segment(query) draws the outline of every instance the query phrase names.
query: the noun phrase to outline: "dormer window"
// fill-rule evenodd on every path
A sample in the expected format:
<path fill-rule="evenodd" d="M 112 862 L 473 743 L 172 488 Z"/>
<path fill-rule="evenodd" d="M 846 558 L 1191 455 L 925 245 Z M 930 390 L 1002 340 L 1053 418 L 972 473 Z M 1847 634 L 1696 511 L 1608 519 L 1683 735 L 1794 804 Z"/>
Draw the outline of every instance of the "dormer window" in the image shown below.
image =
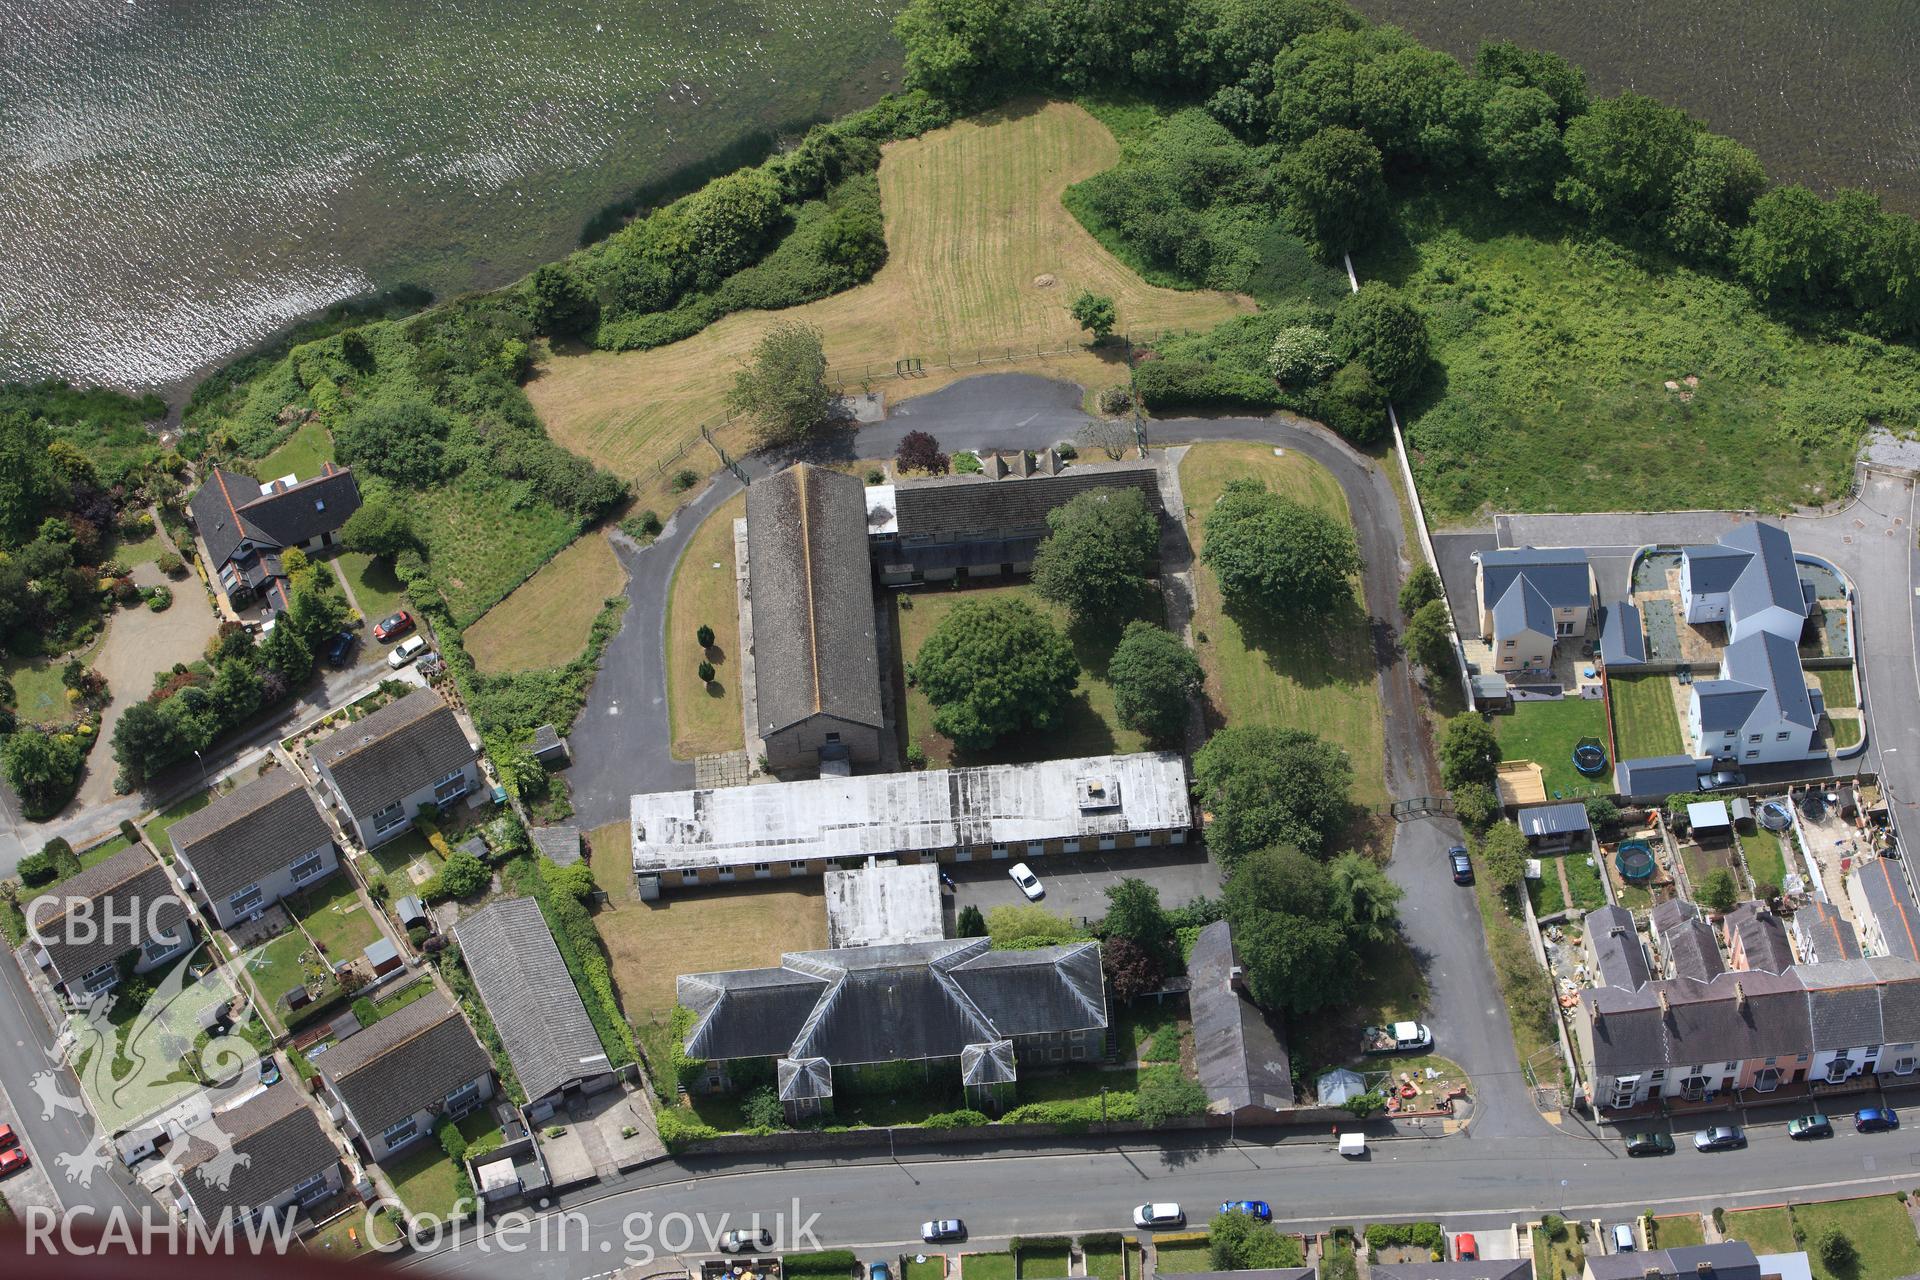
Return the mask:
<path fill-rule="evenodd" d="M 323 499 L 315 499 L 315 510 L 318 512 L 325 512 L 325 504 Z"/>

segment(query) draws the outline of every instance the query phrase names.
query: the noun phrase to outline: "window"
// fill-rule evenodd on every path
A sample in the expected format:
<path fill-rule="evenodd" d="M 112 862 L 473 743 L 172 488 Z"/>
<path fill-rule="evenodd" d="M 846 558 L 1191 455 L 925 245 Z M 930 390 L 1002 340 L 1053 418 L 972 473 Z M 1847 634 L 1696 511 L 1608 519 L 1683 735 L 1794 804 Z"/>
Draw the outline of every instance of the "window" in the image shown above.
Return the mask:
<path fill-rule="evenodd" d="M 372 823 L 376 834 L 384 834 L 404 824 L 405 818 L 403 801 L 396 801 L 388 806 L 376 812 L 372 817 Z"/>
<path fill-rule="evenodd" d="M 263 894 L 258 884 L 253 884 L 231 895 L 229 902 L 230 909 L 235 913 L 240 914 L 248 913 L 259 907 L 263 899 Z"/>
<path fill-rule="evenodd" d="M 414 1117 L 409 1117 L 385 1129 L 382 1135 L 383 1144 L 390 1148 L 415 1137 L 418 1131 Z"/>
<path fill-rule="evenodd" d="M 1510 639 L 1505 642 L 1505 647 L 1510 649 L 1516 647 L 1517 641 Z"/>
<path fill-rule="evenodd" d="M 1746 758 L 1751 759 L 1757 758 L 1760 753 L 1758 750 L 1749 749 L 1746 753 Z"/>
<path fill-rule="evenodd" d="M 464 1104 L 477 1097 L 480 1089 L 479 1081 L 470 1081 L 445 1095 L 445 1106 L 450 1112 L 459 1109 Z"/>
<path fill-rule="evenodd" d="M 1755 733 L 1749 736 L 1749 741 L 1755 743 L 1762 741 L 1763 735 Z"/>
<path fill-rule="evenodd" d="M 465 767 L 452 772 L 435 784 L 434 799 L 438 805 L 466 794 L 470 788 L 470 781 Z"/>
<path fill-rule="evenodd" d="M 1844 1080 L 1850 1075 L 1854 1064 L 1850 1059 L 1843 1056 L 1836 1058 L 1827 1065 L 1825 1076 L 1826 1082 L 1835 1083 Z"/>
<path fill-rule="evenodd" d="M 291 868 L 292 877 L 296 883 L 303 882 L 318 875 L 324 866 L 324 856 L 316 853 L 297 861 Z"/>
<path fill-rule="evenodd" d="M 806 865 L 805 861 L 798 860 L 788 862 L 788 867 L 791 872 L 804 872 Z"/>
<path fill-rule="evenodd" d="M 841 735 L 836 732 L 830 732 L 825 735 L 825 742 L 828 744 L 839 744 L 841 740 Z"/>
<path fill-rule="evenodd" d="M 329 1192 L 326 1173 L 313 1175 L 292 1187 L 292 1195 L 303 1204 L 309 1204 L 324 1197 Z"/>
<path fill-rule="evenodd" d="M 1893 1068 L 1894 1074 L 1905 1075 L 1912 1074 L 1916 1068 L 1916 1059 L 1911 1056 L 1896 1058 Z"/>
<path fill-rule="evenodd" d="M 1785 741 L 1789 739 L 1790 735 L 1790 731 L 1781 731 L 1776 734 L 1776 741 Z"/>
<path fill-rule="evenodd" d="M 1725 731 L 1724 736 L 1728 739 L 1732 739 L 1736 737 L 1736 731 L 1731 729 Z"/>
<path fill-rule="evenodd" d="M 179 941 L 175 936 L 166 935 L 148 943 L 143 947 L 143 953 L 150 962 L 166 955 L 172 951 L 179 945 Z"/>
<path fill-rule="evenodd" d="M 87 994 L 95 994 L 108 989 L 118 981 L 117 964 L 109 962 L 95 967 L 83 976 L 80 985 Z"/>
<path fill-rule="evenodd" d="M 759 862 L 754 864 L 754 870 L 757 872 L 769 872 L 771 868 L 770 862 Z"/>

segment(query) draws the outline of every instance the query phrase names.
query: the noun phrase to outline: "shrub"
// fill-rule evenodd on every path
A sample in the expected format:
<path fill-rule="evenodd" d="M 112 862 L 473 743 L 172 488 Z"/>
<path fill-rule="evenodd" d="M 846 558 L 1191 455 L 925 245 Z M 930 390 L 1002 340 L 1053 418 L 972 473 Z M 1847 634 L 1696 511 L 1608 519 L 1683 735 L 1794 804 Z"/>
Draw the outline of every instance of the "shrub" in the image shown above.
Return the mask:
<path fill-rule="evenodd" d="M 836 1280 L 844 1280 L 856 1264 L 855 1255 L 849 1250 L 840 1249 L 798 1254 L 788 1254 L 782 1260 L 784 1274 L 788 1276 L 809 1276 L 832 1277 Z"/>
<path fill-rule="evenodd" d="M 954 1111 L 937 1113 L 928 1116 L 921 1123 L 921 1127 L 939 1130 L 983 1126 L 990 1123 L 989 1117 L 976 1110 L 963 1109 Z"/>
<path fill-rule="evenodd" d="M 423 895 L 435 900 L 450 898 L 466 898 L 482 891 L 491 883 L 491 873 L 483 862 L 465 851 L 455 851 L 436 875 L 429 880 Z"/>
<path fill-rule="evenodd" d="M 52 882 L 55 876 L 55 864 L 50 855 L 44 851 L 21 857 L 16 868 L 22 883 L 26 888 L 38 888 Z"/>
<path fill-rule="evenodd" d="M 147 605 L 151 611 L 156 613 L 164 611 L 170 607 L 173 602 L 173 593 L 167 586 L 154 586 L 145 593 Z"/>
<path fill-rule="evenodd" d="M 648 508 L 635 517 L 630 517 L 621 524 L 622 531 L 637 540 L 644 541 L 658 536 L 662 530 L 663 525 L 658 513 Z"/>
<path fill-rule="evenodd" d="M 716 670 L 712 663 L 704 660 L 698 664 L 697 675 L 702 684 L 711 684 L 715 678 Z"/>
<path fill-rule="evenodd" d="M 951 466 L 954 473 L 959 474 L 982 474 L 984 469 L 981 460 L 977 454 L 971 451 L 963 451 L 951 456 Z"/>
<path fill-rule="evenodd" d="M 1548 1214 L 1543 1217 L 1541 1225 L 1542 1232 L 1550 1242 L 1559 1243 L 1565 1239 L 1567 1233 L 1565 1220 L 1558 1215 Z"/>
<path fill-rule="evenodd" d="M 926 751 L 918 743 L 908 745 L 904 755 L 904 760 L 907 768 L 911 770 L 922 770 L 926 768 L 929 762 Z"/>
<path fill-rule="evenodd" d="M 699 477 L 695 472 L 689 469 L 682 469 L 674 474 L 670 483 L 673 492 L 678 493 L 685 492 L 698 483 Z"/>
<path fill-rule="evenodd" d="M 179 578 L 185 574 L 185 566 L 181 557 L 173 552 L 164 552 L 156 559 L 156 566 L 165 575 L 172 578 Z"/>
<path fill-rule="evenodd" d="M 1098 395 L 1097 406 L 1101 413 L 1110 416 L 1118 416 L 1126 413 L 1132 408 L 1132 390 L 1124 384 L 1115 384 L 1101 390 Z"/>
<path fill-rule="evenodd" d="M 1815 1241 L 1815 1250 L 1825 1269 L 1831 1273 L 1842 1275 L 1850 1274 L 1859 1268 L 1859 1252 L 1853 1241 L 1836 1227 L 1828 1227 L 1819 1234 Z"/>
<path fill-rule="evenodd" d="M 380 1016 L 373 1003 L 369 998 L 362 996 L 353 1001 L 350 1008 L 353 1015 L 363 1028 L 371 1026 L 378 1021 Z"/>
<path fill-rule="evenodd" d="M 742 1117 L 747 1127 L 757 1129 L 780 1129 L 786 1127 L 785 1113 L 776 1091 L 771 1087 L 764 1087 L 754 1091 L 744 1101 L 741 1108 Z"/>
<path fill-rule="evenodd" d="M 700 648 L 705 649 L 711 648 L 715 641 L 715 633 L 713 627 L 702 622 L 696 630 L 696 641 Z"/>
<path fill-rule="evenodd" d="M 885 483 L 885 473 L 876 467 L 868 470 L 865 474 L 864 481 L 867 486 L 878 486 Z"/>

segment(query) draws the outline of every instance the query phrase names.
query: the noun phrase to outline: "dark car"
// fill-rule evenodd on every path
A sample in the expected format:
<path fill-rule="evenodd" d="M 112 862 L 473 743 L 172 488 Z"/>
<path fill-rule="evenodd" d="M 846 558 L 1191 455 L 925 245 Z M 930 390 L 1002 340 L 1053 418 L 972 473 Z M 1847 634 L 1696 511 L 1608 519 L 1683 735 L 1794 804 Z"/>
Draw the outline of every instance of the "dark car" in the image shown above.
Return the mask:
<path fill-rule="evenodd" d="M 383 619 L 375 626 L 373 634 L 376 640 L 384 643 L 412 630 L 415 624 L 409 612 L 401 610 Z"/>
<path fill-rule="evenodd" d="M 1468 885 L 1473 883 L 1474 873 L 1467 849 L 1463 846 L 1453 846 L 1448 852 L 1453 881 L 1460 885 Z"/>
<path fill-rule="evenodd" d="M 1890 1131 L 1898 1128 L 1899 1122 L 1897 1115 L 1892 1108 L 1864 1108 L 1856 1114 L 1854 1125 L 1857 1132 L 1865 1133 Z"/>
<path fill-rule="evenodd" d="M 325 650 L 325 657 L 329 664 L 337 668 L 347 667 L 354 644 L 353 632 L 343 630 L 335 635 L 329 642 Z"/>
<path fill-rule="evenodd" d="M 1695 1134 L 1693 1141 L 1696 1150 L 1703 1152 L 1713 1152 L 1738 1149 L 1746 1146 L 1746 1138 L 1739 1126 L 1721 1125 L 1702 1129 Z"/>
<path fill-rule="evenodd" d="M 1744 786 L 1746 781 L 1741 771 L 1730 769 L 1721 769 L 1701 778 L 1698 784 L 1703 791 L 1709 791 Z"/>
<path fill-rule="evenodd" d="M 281 1078 L 281 1073 L 276 1060 L 272 1056 L 261 1058 L 259 1065 L 259 1079 L 261 1084 L 269 1086 L 277 1083 Z"/>
<path fill-rule="evenodd" d="M 1787 1131 L 1790 1138 L 1799 1139 L 1828 1138 L 1834 1134 L 1829 1118 L 1820 1114 L 1811 1114 L 1788 1121 Z"/>
<path fill-rule="evenodd" d="M 1625 1145 L 1628 1156 L 1650 1156 L 1672 1154 L 1675 1149 L 1675 1143 L 1669 1134 L 1661 1132 L 1644 1132 L 1627 1135 Z"/>
<path fill-rule="evenodd" d="M 1271 1209 L 1268 1202 L 1257 1200 L 1240 1200 L 1221 1203 L 1221 1213 L 1239 1212 L 1263 1222 L 1271 1221 Z"/>

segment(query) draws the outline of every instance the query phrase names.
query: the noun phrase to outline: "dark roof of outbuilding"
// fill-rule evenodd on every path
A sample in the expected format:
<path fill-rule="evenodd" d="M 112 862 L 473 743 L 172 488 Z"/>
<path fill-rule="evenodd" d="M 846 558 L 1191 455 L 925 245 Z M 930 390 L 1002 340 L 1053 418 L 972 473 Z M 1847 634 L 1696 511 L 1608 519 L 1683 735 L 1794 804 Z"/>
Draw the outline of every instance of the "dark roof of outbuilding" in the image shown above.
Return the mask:
<path fill-rule="evenodd" d="M 1132 489 L 1140 492 L 1155 513 L 1163 511 L 1157 464 L 1150 460 L 1075 464 L 1055 474 L 1042 473 L 998 478 L 962 475 L 898 481 L 894 487 L 898 532 L 903 544 L 911 539 L 946 540 L 1008 537 L 1024 533 L 1039 536 L 1047 534 L 1047 514 L 1082 493 L 1101 488 Z"/>
<path fill-rule="evenodd" d="M 537 1101 L 575 1081 L 601 1075 L 610 1069 L 606 1053 L 537 902 L 529 898 L 499 899 L 459 921 L 453 928 L 461 953 L 528 1100 Z"/>
<path fill-rule="evenodd" d="M 1528 837 L 1571 834 L 1588 831 L 1591 827 L 1584 804 L 1575 802 L 1555 803 L 1519 809 L 1516 820 L 1523 834 Z"/>
<path fill-rule="evenodd" d="M 255 1208 L 273 1202 L 292 1187 L 336 1165 L 341 1155 L 294 1084 L 283 1082 L 192 1129 L 171 1158 L 203 1221 L 214 1224 L 229 1210 L 236 1221 L 245 1219 Z M 230 1155 L 207 1137 L 205 1126 L 224 1133 Z M 219 1156 L 217 1169 L 202 1167 Z"/>
<path fill-rule="evenodd" d="M 1645 637 L 1639 608 L 1629 601 L 1617 601 L 1602 607 L 1600 653 L 1604 665 L 1612 667 L 1638 665 L 1646 661 Z"/>
<path fill-rule="evenodd" d="M 297 774 L 289 769 L 277 769 L 223 796 L 171 826 L 167 833 L 175 851 L 190 863 L 205 894 L 219 900 L 331 841 L 332 833 Z"/>
<path fill-rule="evenodd" d="M 883 723 L 864 488 L 856 477 L 800 463 L 751 486 L 746 502 L 757 716 L 761 735 L 768 735 L 819 714 L 876 728 Z"/>
<path fill-rule="evenodd" d="M 135 844 L 48 890 L 52 899 L 33 912 L 34 935 L 40 939 L 63 983 L 77 980 L 95 968 L 163 934 L 172 932 L 189 914 L 162 865 L 155 860 L 144 844 Z M 95 904 L 72 942 L 64 926 L 69 914 L 82 902 Z M 138 919 L 142 936 L 133 940 L 107 922 Z"/>
<path fill-rule="evenodd" d="M 1212 1102 L 1225 1101 L 1232 1111 L 1251 1105 L 1280 1110 L 1296 1103 L 1287 1046 L 1275 1024 L 1243 993 L 1234 989 L 1232 981 L 1237 962 L 1229 923 L 1220 920 L 1199 930 L 1189 961 L 1189 999 L 1198 1079 Z"/>
<path fill-rule="evenodd" d="M 324 473 L 270 493 L 262 493 L 259 480 L 215 466 L 189 502 L 194 521 L 216 568 L 228 560 L 244 539 L 264 551 L 298 544 L 340 527 L 360 506 L 360 494 L 352 470 L 327 464 Z"/>
<path fill-rule="evenodd" d="M 1620 794 L 1627 796 L 1664 796 L 1695 791 L 1700 776 L 1711 764 L 1711 760 L 1683 755 L 1657 756 L 1616 761 L 1615 771 L 1616 787 Z"/>
<path fill-rule="evenodd" d="M 473 762 L 479 754 L 469 742 L 450 708 L 433 689 L 419 689 L 390 703 L 315 744 L 311 750 L 312 759 L 326 767 L 349 810 L 361 819 Z"/>
<path fill-rule="evenodd" d="M 375 1134 L 422 1109 L 440 1103 L 447 1093 L 492 1070 L 492 1059 L 477 1042 L 458 1009 L 436 990 L 406 1005 L 316 1056 L 314 1064 L 330 1090 L 345 1100 L 363 1133 Z"/>

